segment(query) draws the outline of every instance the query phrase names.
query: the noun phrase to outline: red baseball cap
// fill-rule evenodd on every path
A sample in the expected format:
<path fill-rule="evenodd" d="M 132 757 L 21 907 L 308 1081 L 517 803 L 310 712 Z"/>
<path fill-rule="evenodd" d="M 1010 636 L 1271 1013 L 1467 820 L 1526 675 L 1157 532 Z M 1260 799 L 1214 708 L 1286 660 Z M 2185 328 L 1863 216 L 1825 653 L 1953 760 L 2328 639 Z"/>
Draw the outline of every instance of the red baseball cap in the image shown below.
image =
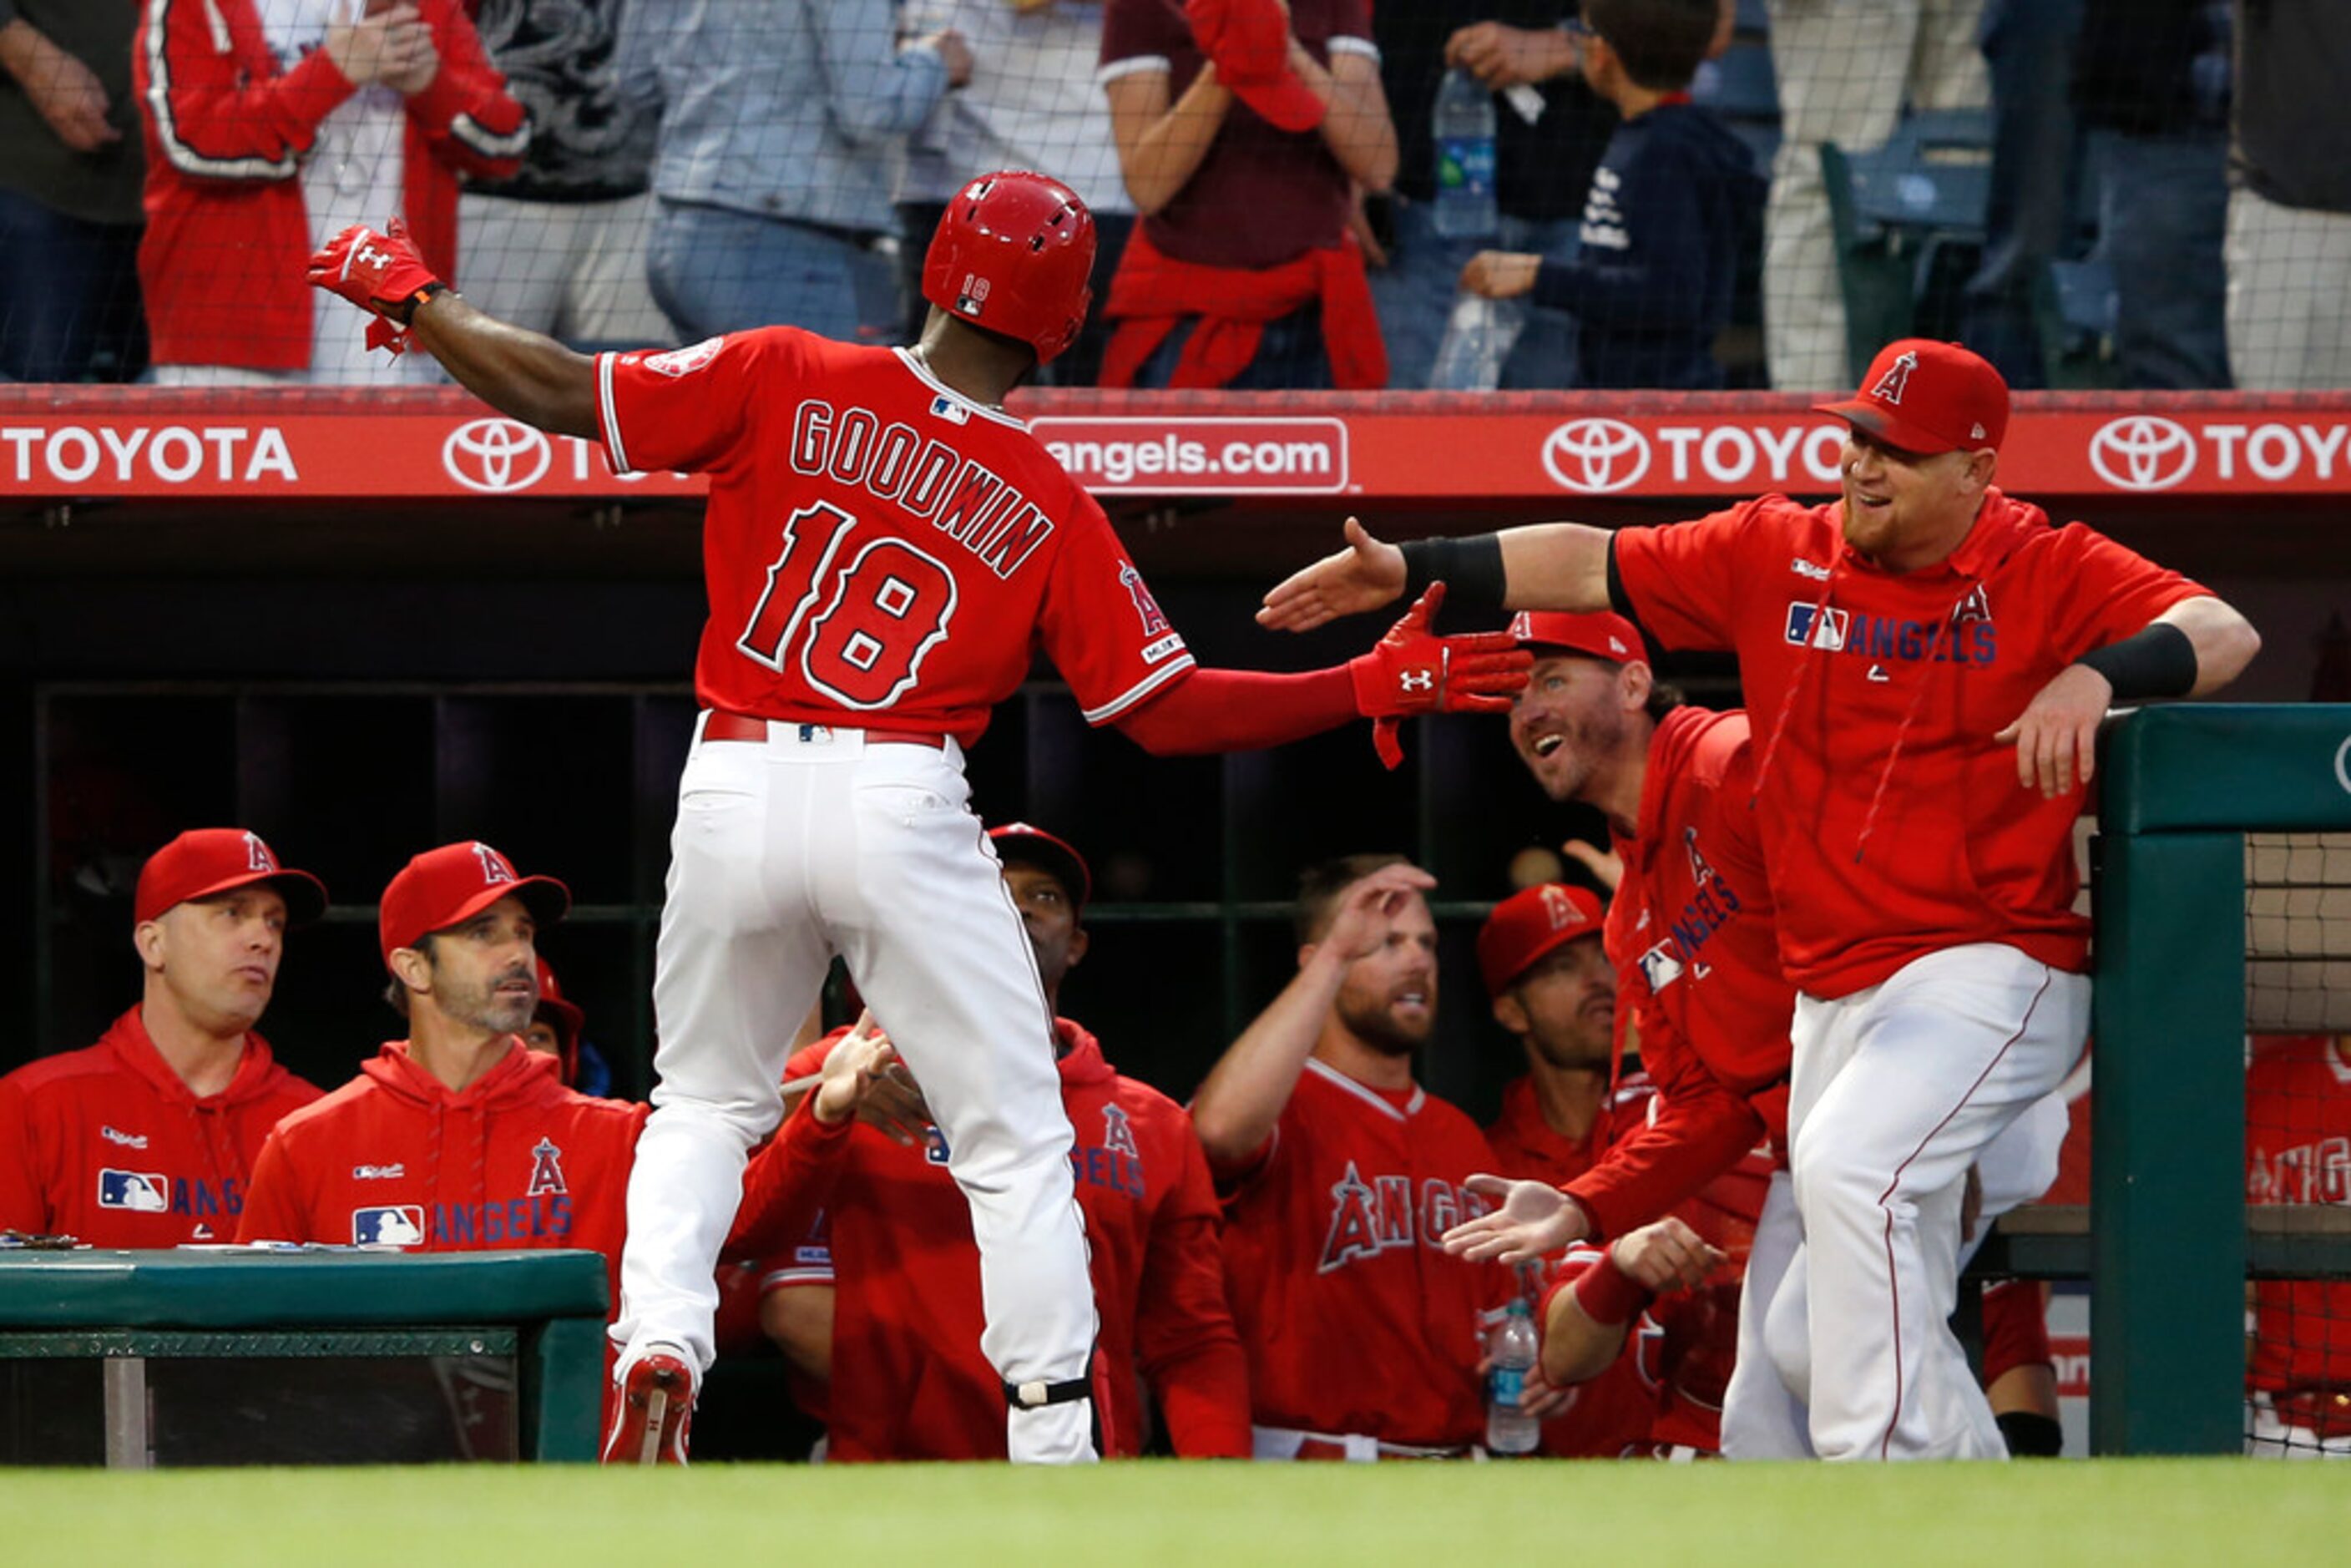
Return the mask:
<path fill-rule="evenodd" d="M 380 906 L 380 941 L 387 963 L 395 949 L 413 946 L 423 936 L 465 922 L 506 895 L 519 898 L 542 927 L 560 922 L 570 907 L 570 894 L 565 883 L 547 876 L 521 877 L 503 854 L 476 840 L 444 845 L 414 856 L 385 889 Z"/>
<path fill-rule="evenodd" d="M 1091 895 L 1091 873 L 1086 862 L 1073 847 L 1059 837 L 1026 822 L 1011 822 L 989 829 L 987 836 L 997 845 L 1000 859 L 1035 864 L 1061 882 L 1071 897 L 1074 906 L 1081 910 Z"/>
<path fill-rule="evenodd" d="M 1816 411 L 1839 416 L 1903 451 L 1923 455 L 2001 446 L 2010 417 L 2010 394 L 2006 382 L 1990 362 L 1959 344 L 1908 338 L 1886 345 L 1872 361 L 1854 401 L 1813 405 Z"/>
<path fill-rule="evenodd" d="M 1290 68 L 1288 60 L 1290 34 L 1289 19 L 1276 0 L 1186 0 L 1186 16 L 1196 43 L 1216 65 L 1218 78 L 1262 118 L 1280 130 L 1300 133 L 1318 127 L 1325 117 L 1326 106 Z"/>
<path fill-rule="evenodd" d="M 1640 632 L 1627 618 L 1610 612 L 1573 613 L 1552 612 L 1520 612 L 1512 619 L 1507 633 L 1521 646 L 1556 647 L 1619 664 L 1646 660 L 1646 651 Z"/>
<path fill-rule="evenodd" d="M 183 831 L 149 858 L 140 874 L 134 898 L 134 920 L 141 924 L 156 919 L 176 904 L 266 883 L 275 887 L 286 903 L 289 925 L 304 925 L 319 918 L 329 899 L 322 883 L 310 873 L 284 867 L 258 834 L 238 828 L 215 828 Z"/>
<path fill-rule="evenodd" d="M 1521 890 L 1497 905 L 1480 929 L 1476 945 L 1479 969 L 1489 996 L 1496 996 L 1551 952 L 1571 941 L 1601 936 L 1604 914 L 1599 897 L 1583 887 L 1559 883 L 1545 883 Z"/>
<path fill-rule="evenodd" d="M 584 1009 L 564 998 L 552 967 L 542 956 L 537 962 L 538 998 L 533 1018 L 545 1018 L 557 1032 L 563 1082 L 569 1084 L 576 1080 L 580 1042 L 584 1028 Z"/>

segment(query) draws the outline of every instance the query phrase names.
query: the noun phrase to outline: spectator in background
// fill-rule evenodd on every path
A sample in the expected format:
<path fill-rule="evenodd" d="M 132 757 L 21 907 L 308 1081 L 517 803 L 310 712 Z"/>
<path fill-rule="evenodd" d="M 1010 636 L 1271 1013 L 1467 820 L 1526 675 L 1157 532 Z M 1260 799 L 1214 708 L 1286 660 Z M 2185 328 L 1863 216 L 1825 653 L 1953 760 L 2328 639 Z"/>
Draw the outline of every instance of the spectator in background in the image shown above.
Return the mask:
<path fill-rule="evenodd" d="M 496 850 L 468 841 L 415 855 L 383 892 L 379 924 L 390 1000 L 409 1024 L 409 1039 L 385 1043 L 351 1081 L 277 1125 L 257 1160 L 236 1240 L 396 1246 L 424 1251 L 577 1247 L 603 1252 L 617 1292 L 627 1181 L 647 1106 L 590 1098 L 561 1086 L 556 1062 L 519 1040 L 538 1002 L 534 936 L 569 911 L 569 893 L 558 880 L 520 876 Z"/>
<path fill-rule="evenodd" d="M 147 0 L 133 65 L 146 124 L 146 231 L 139 254 L 158 383 L 171 385 L 258 384 L 273 382 L 417 382 L 439 378 L 423 356 L 371 355 L 368 323 L 307 287 L 302 264 L 311 249 L 348 225 L 401 213 L 429 266 L 458 281 L 456 173 L 512 174 L 530 137 L 527 117 L 484 56 L 478 37 L 457 0 L 405 1 L 357 16 L 342 0 Z"/>
<path fill-rule="evenodd" d="M 2088 133 L 2088 159 L 2097 183 L 2098 251 L 2111 269 L 2116 296 L 2115 350 L 2124 386 L 2135 390 L 2226 389 L 2230 384 L 2223 243 L 2228 221 L 2229 0 L 2088 0 L 2072 83 L 2074 110 Z"/>
<path fill-rule="evenodd" d="M 528 1027 L 521 1033 L 525 1044 L 534 1051 L 557 1058 L 561 1083 L 582 1093 L 601 1097 L 610 1093 L 611 1071 L 601 1052 L 584 1039 L 584 1010 L 563 995 L 551 966 L 542 957 L 537 961 L 538 1000 Z"/>
<path fill-rule="evenodd" d="M 1754 235 L 1765 188 L 1745 145 L 1709 111 L 1689 102 L 1687 85 L 1717 39 L 1719 0 L 1584 0 L 1581 62 L 1584 78 L 1624 118 L 1593 176 L 1575 250 L 1567 256 L 1486 250 L 1472 257 L 1460 275 L 1462 288 L 1495 300 L 1531 297 L 1537 305 L 1571 313 L 1578 322 L 1576 386 L 1716 390 L 1724 381 L 1714 341 L 1729 319 L 1740 257 Z M 1506 360 L 1503 384 L 1530 384 Z"/>
<path fill-rule="evenodd" d="M 1251 389 L 1383 387 L 1388 369 L 1360 245 L 1349 227 L 1355 189 L 1386 191 L 1396 171 L 1396 139 L 1380 79 L 1367 0 L 1107 0 L 1100 60 L 1125 185 L 1142 215 L 1114 276 L 1106 314 L 1116 325 L 1103 364 L 1103 385 Z"/>
<path fill-rule="evenodd" d="M 2228 338 L 2232 381 L 2240 391 L 2337 390 L 2351 386 L 2351 119 L 2342 100 L 2351 78 L 2351 7 L 2337 0 L 2236 0 L 2235 32 L 2237 53 L 2227 237 Z"/>
<path fill-rule="evenodd" d="M 750 1167 L 735 1244 L 777 1254 L 762 1269 L 761 1320 L 807 1383 L 826 1390 L 830 1460 L 1000 1459 L 1006 1457 L 1003 1383 L 981 1354 L 980 1257 L 936 1127 L 918 1124 L 913 1139 L 882 1131 L 866 1103 L 887 1079 L 888 1044 L 869 1019 L 796 1055 L 786 1076 L 823 1078 Z M 1216 1198 L 1201 1148 L 1184 1109 L 1154 1089 L 1115 1072 L 1092 1034 L 1057 1011 L 1063 980 L 1089 948 L 1081 918 L 1092 875 L 1073 847 L 1044 831 L 1017 822 L 990 830 L 1008 896 L 1020 911 L 1053 1024 L 1062 1100 L 1076 1136 L 1071 1157 L 1086 1228 L 1099 1320 L 1104 1456 L 1135 1456 L 1149 1436 L 1140 1394 L 1146 1379 L 1177 1456 L 1244 1458 L 1251 1452 L 1246 1364 L 1226 1297 Z"/>
<path fill-rule="evenodd" d="M 975 73 L 964 90 L 949 95 L 914 135 L 897 191 L 901 236 L 897 274 L 904 341 L 918 340 L 928 308 L 920 286 L 924 256 L 950 196 L 973 176 L 998 169 L 1030 169 L 1050 174 L 1072 189 L 1094 214 L 1098 246 L 1092 277 L 1093 306 L 1077 340 L 1035 378 L 1040 384 L 1092 385 L 1097 378 L 1109 329 L 1102 313 L 1113 275 L 1134 222 L 1134 206 L 1122 180 L 1106 102 L 1094 78 L 1105 7 L 1098 0 L 909 0 L 905 20 L 918 33 L 952 29 L 971 42 Z"/>
<path fill-rule="evenodd" d="M 1962 290 L 1959 337 L 1997 368 L 2014 390 L 2041 390 L 2047 382 L 2037 318 L 2050 261 L 2064 251 L 2072 213 L 2079 138 L 2068 93 L 2076 41 L 2084 23 L 2085 0 L 1983 0 L 1979 43 L 1988 67 L 1993 139 L 1982 258 Z M 2155 8 L 2134 4 L 2134 12 Z"/>
<path fill-rule="evenodd" d="M 320 1091 L 278 1066 L 255 1027 L 272 996 L 287 926 L 316 921 L 328 902 L 324 887 L 309 873 L 286 869 L 256 834 L 235 828 L 183 832 L 147 861 L 137 883 L 132 939 L 146 973 L 141 1001 L 116 1019 L 95 1046 L 35 1061 L 0 1079 L 0 1229 L 69 1234 L 96 1248 L 155 1248 L 231 1239 L 263 1139 L 280 1117 L 318 1099 Z"/>
<path fill-rule="evenodd" d="M 896 239 L 893 171 L 908 137 L 975 68 L 964 38 L 948 30 L 901 43 L 895 0 L 710 0 L 665 15 L 654 37 L 664 107 L 653 183 L 658 204 L 647 257 L 653 297 L 684 340 L 782 323 L 844 341 L 888 342 L 900 319 L 889 247 Z"/>
<path fill-rule="evenodd" d="M 2263 1280 L 2250 1286 L 2253 1319 L 2252 1354 L 2248 1373 L 2247 1454 L 2262 1458 L 2351 1458 L 2351 1285 L 2342 1281 Z M 2255 1037 L 2247 1075 L 2247 1202 L 2252 1205 L 2351 1205 L 2351 1053 L 2343 1036 Z"/>
<path fill-rule="evenodd" d="M 1984 65 L 1975 44 L 1982 0 L 1770 0 L 1771 45 L 1781 101 L 1783 140 L 1774 163 L 1765 228 L 1763 289 L 1766 357 L 1771 386 L 1785 392 L 1842 388 L 1860 368 L 1850 363 L 1844 311 L 1819 151 L 1823 142 L 1856 150 L 1881 145 L 1892 135 L 1903 108 L 1944 109 L 1981 106 L 1987 96 Z"/>
<path fill-rule="evenodd" d="M 1367 203 L 1376 243 L 1371 278 L 1395 389 L 1430 387 L 1462 270 L 1476 246 L 1439 235 L 1433 225 L 1436 149 L 1430 127 L 1438 89 L 1448 68 L 1465 68 L 1495 92 L 1497 243 L 1505 251 L 1565 256 L 1573 250 L 1577 217 L 1618 114 L 1582 79 L 1573 36 L 1562 25 L 1576 16 L 1575 0 L 1421 0 L 1416 4 L 1375 5 L 1374 18 L 1383 80 L 1397 130 L 1399 158 L 1394 190 L 1385 203 Z M 1518 338 L 1526 344 L 1510 365 L 1534 386 L 1572 386 L 1575 371 L 1573 319 L 1549 312 L 1542 319 L 1523 321 Z"/>
<path fill-rule="evenodd" d="M 468 297 L 490 314 L 580 348 L 647 345 L 669 341 L 669 325 L 654 305 L 645 278 L 645 249 L 653 212 L 649 181 L 661 106 L 650 52 L 623 53 L 621 46 L 629 14 L 660 8 L 643 0 L 477 0 L 475 18 L 491 61 L 529 115 L 534 133 L 519 171 L 503 179 L 467 175 L 460 203 L 460 236 Z"/>
<path fill-rule="evenodd" d="M 127 41 L 136 24 L 135 0 L 0 0 L 0 277 L 7 280 L 0 303 L 0 381 L 131 380 L 142 367 L 146 352 L 136 270 L 142 174 Z"/>

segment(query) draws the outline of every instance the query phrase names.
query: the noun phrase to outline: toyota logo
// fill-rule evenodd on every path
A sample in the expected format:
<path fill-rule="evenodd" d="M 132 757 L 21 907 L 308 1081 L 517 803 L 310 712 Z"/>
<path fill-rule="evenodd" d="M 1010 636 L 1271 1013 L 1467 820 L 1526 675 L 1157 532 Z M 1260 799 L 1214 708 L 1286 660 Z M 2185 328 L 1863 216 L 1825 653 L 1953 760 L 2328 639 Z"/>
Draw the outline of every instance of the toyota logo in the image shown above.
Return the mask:
<path fill-rule="evenodd" d="M 545 476 L 552 462 L 552 451 L 544 434 L 512 419 L 491 417 L 475 420 L 455 430 L 444 441 L 442 455 L 446 473 L 460 485 L 479 493 L 502 494 L 528 488 Z"/>
<path fill-rule="evenodd" d="M 2189 429 L 2170 419 L 2150 415 L 2133 415 L 2112 420 L 2092 436 L 2088 455 L 2094 470 L 2107 485 L 2131 491 L 2160 491 L 2179 485 L 2191 475 L 2198 460 L 2194 438 Z"/>
<path fill-rule="evenodd" d="M 1566 489 L 1597 494 L 1625 490 L 1637 484 L 1646 474 L 1651 462 L 1651 445 L 1640 431 L 1620 421 L 1604 418 L 1586 418 L 1569 422 L 1549 434 L 1541 451 L 1543 467 L 1554 483 Z"/>

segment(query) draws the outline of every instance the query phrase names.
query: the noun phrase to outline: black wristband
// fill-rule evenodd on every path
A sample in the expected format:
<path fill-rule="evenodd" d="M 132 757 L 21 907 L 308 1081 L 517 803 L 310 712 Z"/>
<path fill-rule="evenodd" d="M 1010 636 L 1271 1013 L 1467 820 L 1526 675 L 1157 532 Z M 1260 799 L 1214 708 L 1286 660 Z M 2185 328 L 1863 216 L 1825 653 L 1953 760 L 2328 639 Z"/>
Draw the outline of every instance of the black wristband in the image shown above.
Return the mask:
<path fill-rule="evenodd" d="M 1997 1415 L 1996 1419 L 2011 1458 L 2059 1458 L 2063 1450 L 2063 1428 L 2058 1421 L 2035 1412 L 2011 1411 Z"/>
<path fill-rule="evenodd" d="M 412 325 L 415 312 L 425 302 L 440 294 L 455 292 L 453 287 L 436 277 L 421 286 L 402 302 L 401 313 L 397 319 L 403 327 Z"/>
<path fill-rule="evenodd" d="M 2116 701 L 2185 696 L 2193 689 L 2199 674 L 2199 663 L 2192 642 L 2178 626 L 2159 622 L 2120 642 L 2092 651 L 2074 661 L 2099 673 L 2109 681 Z"/>
<path fill-rule="evenodd" d="M 1441 538 L 1405 542 L 1401 547 L 1406 571 L 1405 599 L 1413 602 L 1435 581 L 1447 583 L 1446 612 L 1453 617 L 1499 617 L 1504 611 L 1506 580 L 1499 536 L 1489 533 L 1460 538 Z"/>

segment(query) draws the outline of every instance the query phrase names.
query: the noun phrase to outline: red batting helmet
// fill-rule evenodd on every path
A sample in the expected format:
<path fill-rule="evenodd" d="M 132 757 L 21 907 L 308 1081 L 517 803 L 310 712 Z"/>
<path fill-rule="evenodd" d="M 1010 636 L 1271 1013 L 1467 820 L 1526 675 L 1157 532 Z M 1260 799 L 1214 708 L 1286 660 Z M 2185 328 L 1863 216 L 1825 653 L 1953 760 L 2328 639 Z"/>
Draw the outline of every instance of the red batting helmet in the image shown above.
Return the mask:
<path fill-rule="evenodd" d="M 927 252 L 923 291 L 926 300 L 960 319 L 1032 344 L 1041 363 L 1054 359 L 1075 339 L 1092 300 L 1089 280 L 1096 252 L 1095 225 L 1084 204 L 1067 186 L 1037 172 L 1008 171 L 978 176 L 950 200 Z"/>

